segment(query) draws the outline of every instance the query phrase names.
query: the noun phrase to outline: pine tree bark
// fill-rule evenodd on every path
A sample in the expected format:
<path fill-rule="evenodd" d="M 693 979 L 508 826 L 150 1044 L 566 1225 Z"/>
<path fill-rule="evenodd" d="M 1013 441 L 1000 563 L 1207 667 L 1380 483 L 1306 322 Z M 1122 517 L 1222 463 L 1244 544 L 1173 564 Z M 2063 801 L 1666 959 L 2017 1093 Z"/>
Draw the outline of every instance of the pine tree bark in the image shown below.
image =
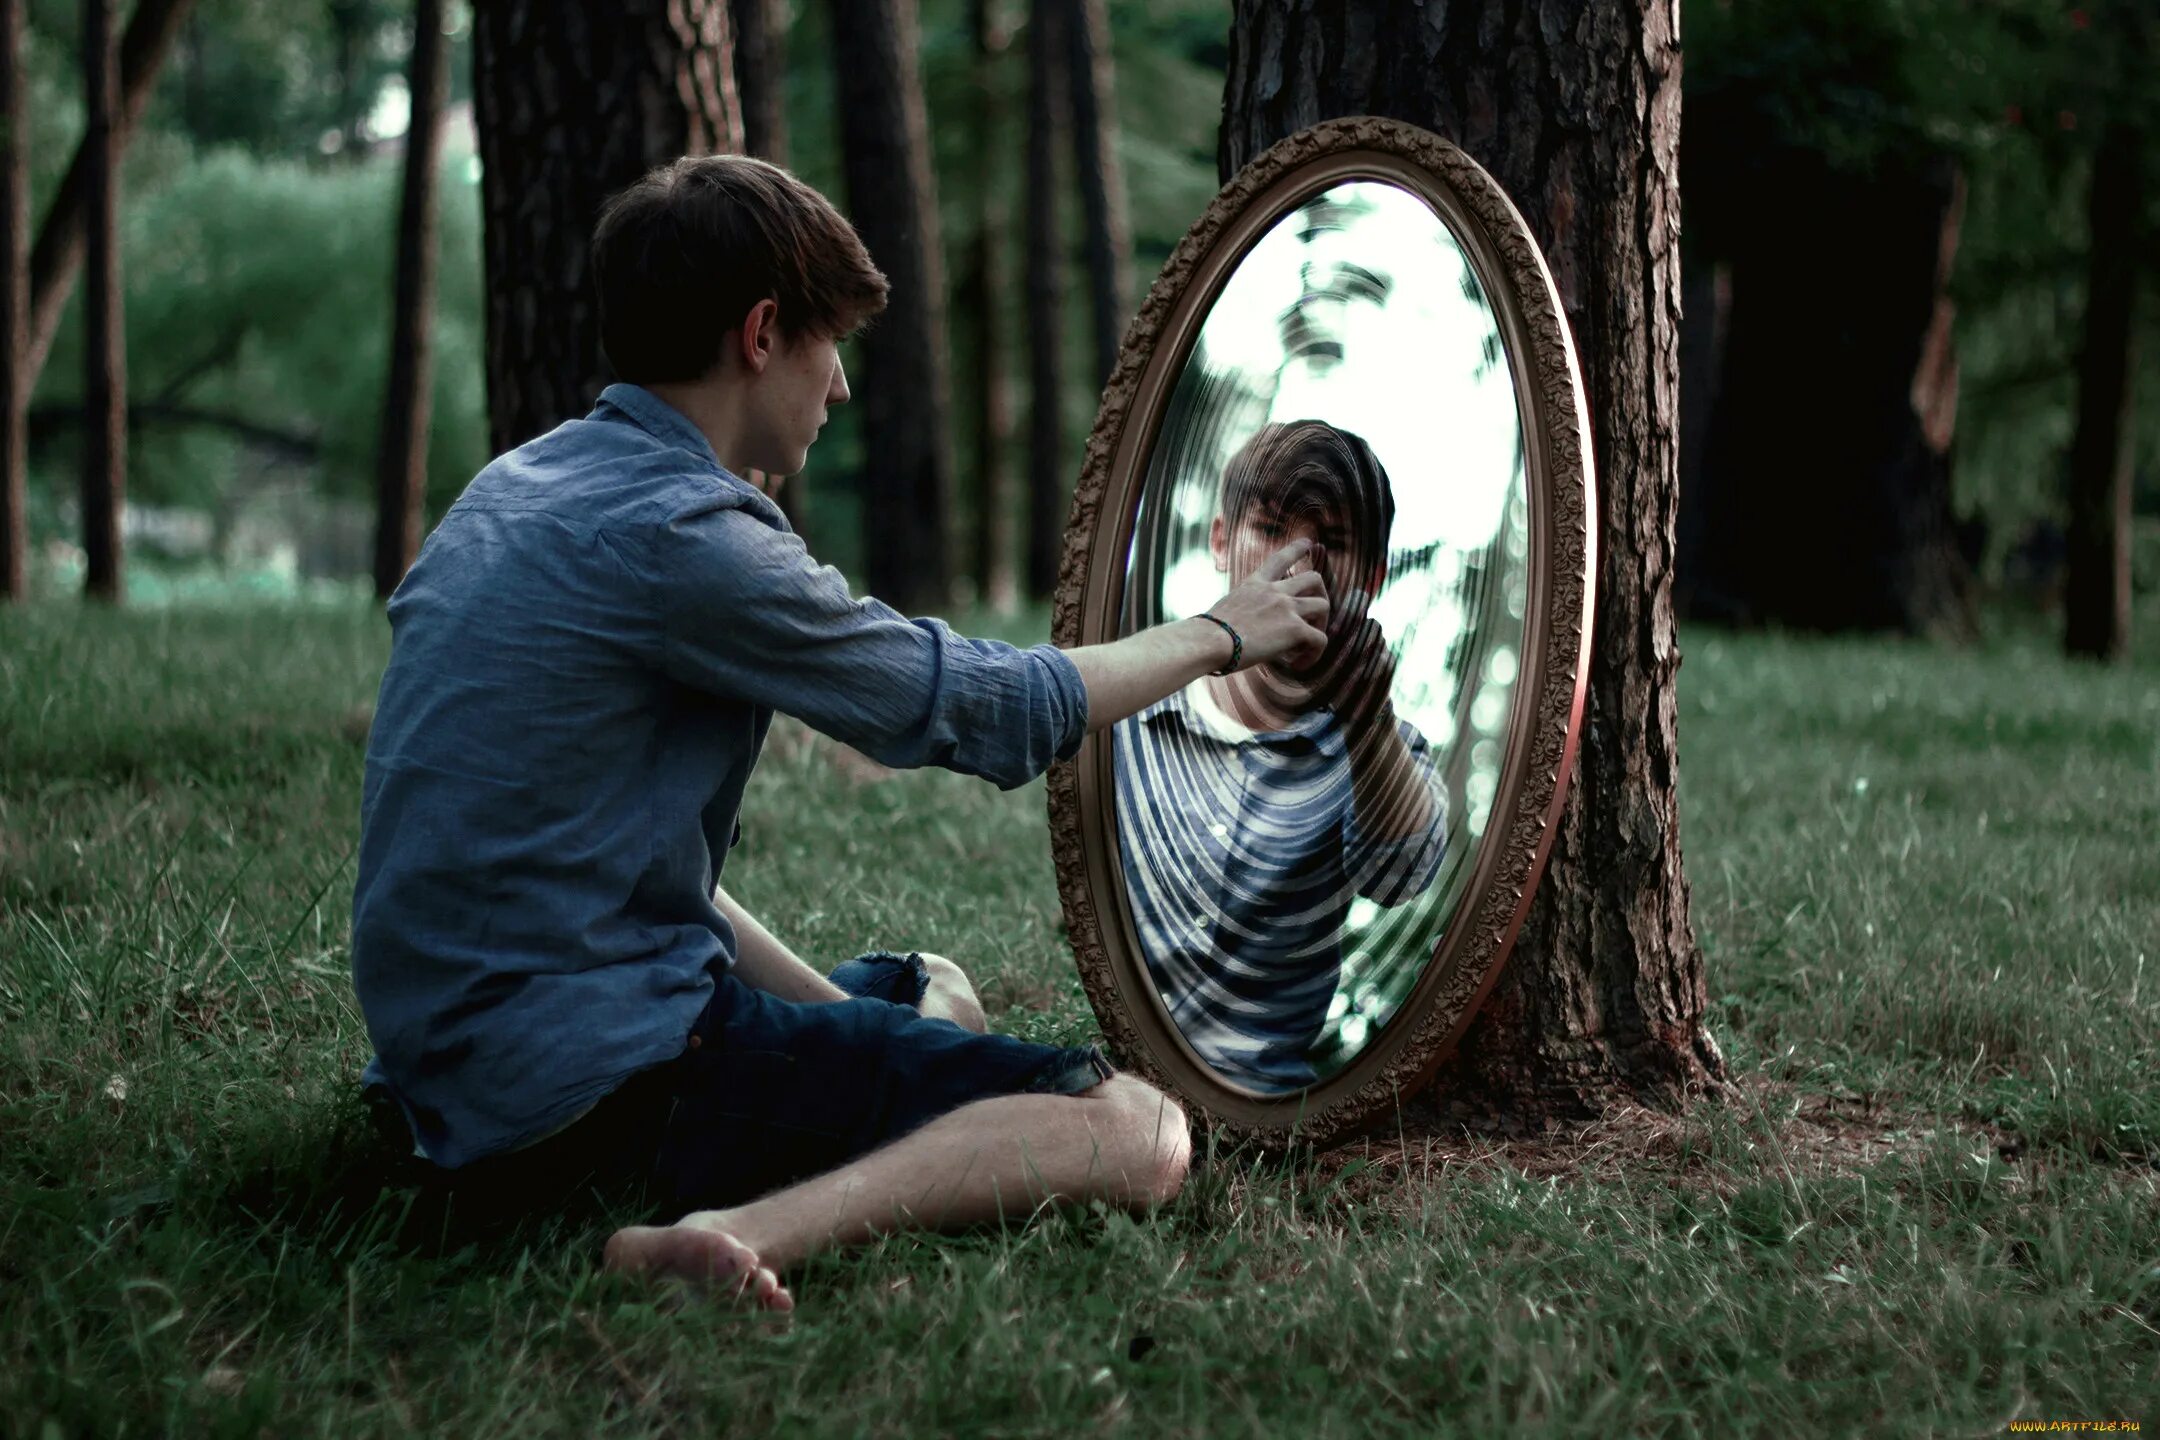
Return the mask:
<path fill-rule="evenodd" d="M 730 0 L 735 79 L 742 113 L 744 153 L 787 167 L 789 150 L 785 105 L 786 73 L 784 25 L 778 0 Z M 778 488 L 776 502 L 796 534 L 807 541 L 806 473 L 787 478 Z M 754 474 L 746 477 L 759 484 L 763 477 Z"/>
<path fill-rule="evenodd" d="M 412 114 L 407 134 L 397 252 L 390 363 L 377 460 L 377 523 L 374 570 L 377 599 L 388 600 L 417 555 L 422 536 L 432 393 L 432 324 L 437 256 L 439 166 L 447 85 L 446 44 L 443 28 L 443 0 L 416 0 L 408 83 Z"/>
<path fill-rule="evenodd" d="M 31 308 L 25 384 L 33 385 L 49 352 L 85 254 L 84 226 L 88 194 L 89 151 L 87 138 L 76 152 L 37 233 L 31 256 Z M 120 43 L 118 97 L 113 119 L 113 152 L 122 154 L 153 92 L 155 81 L 175 36 L 195 0 L 138 0 Z"/>
<path fill-rule="evenodd" d="M 918 28 L 914 0 L 831 0 L 843 165 L 851 218 L 873 259 L 892 282 L 888 309 L 861 339 L 862 375 L 856 403 L 862 408 L 865 583 L 870 592 L 905 613 L 946 604 L 950 589 L 950 473 L 944 283 L 924 98 L 917 66 Z"/>
<path fill-rule="evenodd" d="M 23 600 L 28 595 L 27 470 L 28 379 L 27 370 L 28 306 L 28 89 L 22 65 L 26 0 L 0 0 L 0 600 Z"/>
<path fill-rule="evenodd" d="M 973 99 L 974 160 L 978 215 L 960 307 L 972 336 L 969 378 L 974 423 L 971 570 L 977 600 L 1004 614 L 1018 600 L 1011 553 L 1007 465 L 1011 425 L 1010 386 L 1005 372 L 1001 322 L 1005 289 L 1003 242 L 1007 213 L 998 179 L 997 163 L 1005 122 L 996 74 L 1011 39 L 991 0 L 969 0 L 970 29 L 974 48 Z"/>
<path fill-rule="evenodd" d="M 539 0 L 478 0 L 473 10 L 474 98 L 482 172 L 490 444 L 500 453 L 585 412 L 612 377 L 602 353 L 589 267 L 590 235 L 603 202 L 655 166 L 686 155 L 740 150 L 741 122 L 734 85 L 727 0 L 620 0 L 605 6 L 559 5 Z"/>
<path fill-rule="evenodd" d="M 1055 151 L 1060 130 L 1069 122 L 1064 71 L 1063 0 L 1032 0 L 1027 35 L 1029 105 L 1025 188 L 1025 281 L 1030 384 L 1027 505 L 1026 584 L 1030 599 L 1047 600 L 1057 587 L 1065 497 L 1063 424 L 1061 412 L 1064 254 L 1058 219 Z"/>
<path fill-rule="evenodd" d="M 115 603 L 124 598 L 121 524 L 126 468 L 126 369 L 118 226 L 118 72 L 111 0 L 84 0 L 83 21 L 86 126 L 82 149 L 87 159 L 85 205 L 86 252 L 84 413 L 85 437 L 81 481 L 82 524 L 87 565 L 86 591 L 91 597 Z"/>
<path fill-rule="evenodd" d="M 2065 588 L 2065 647 L 2068 654 L 2108 661 L 2119 660 L 2127 651 L 2131 618 L 2131 519 L 2136 308 L 2140 263 L 2139 229 L 2143 211 L 2143 136 L 2129 121 L 2111 122 L 2096 157 L 2089 206 L 2091 234 L 2083 344 L 2079 365 L 2077 421 L 2071 454 Z"/>
<path fill-rule="evenodd" d="M 741 110 L 744 152 L 784 167 L 789 164 L 789 140 L 786 119 L 786 80 L 785 29 L 778 0 L 730 0 L 735 74 Z"/>
<path fill-rule="evenodd" d="M 1103 0 L 1066 0 L 1063 31 L 1068 62 L 1075 176 L 1082 206 L 1096 361 L 1095 383 L 1102 386 L 1115 366 L 1127 320 L 1131 262 L 1124 179 L 1116 148 L 1115 82 L 1108 20 Z"/>
<path fill-rule="evenodd" d="M 1225 178 L 1271 142 L 1321 119 L 1366 112 L 1419 124 L 1461 145 L 1511 194 L 1546 256 L 1576 342 L 1590 404 L 1600 516 L 1597 622 L 1579 763 L 1544 879 L 1506 970 L 1456 1053 L 1419 1104 L 1490 1107 L 1519 1124 L 1548 1116 L 1594 1114 L 1624 1095 L 1672 1105 L 1694 1087 L 1721 1083 L 1725 1062 L 1702 1022 L 1707 999 L 1678 836 L 1675 676 L 1679 661 L 1671 595 L 1678 443 L 1679 231 L 1676 154 L 1681 98 L 1677 6 L 1640 0 L 1501 0 L 1483 7 L 1430 7 L 1408 0 L 1235 0 L 1219 164 Z"/>

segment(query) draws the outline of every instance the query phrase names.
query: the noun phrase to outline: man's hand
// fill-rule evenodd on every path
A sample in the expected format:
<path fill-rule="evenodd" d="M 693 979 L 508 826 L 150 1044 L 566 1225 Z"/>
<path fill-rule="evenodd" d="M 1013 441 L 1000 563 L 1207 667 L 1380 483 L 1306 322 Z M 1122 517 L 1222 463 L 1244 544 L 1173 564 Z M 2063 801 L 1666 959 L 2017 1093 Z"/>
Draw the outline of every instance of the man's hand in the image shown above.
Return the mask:
<path fill-rule="evenodd" d="M 1080 674 L 1087 696 L 1089 730 L 1103 730 L 1227 663 L 1232 645 L 1219 626 L 1197 616 L 1152 628 L 1116 641 L 1066 650 Z M 1324 581 L 1314 570 L 1291 576 L 1289 569 L 1313 547 L 1299 539 L 1269 557 L 1253 575 L 1216 605 L 1212 613 L 1237 630 L 1242 646 L 1240 669 L 1293 657 L 1311 665 L 1325 650 L 1326 634 L 1322 626 L 1328 612 Z"/>
<path fill-rule="evenodd" d="M 1315 664 L 1324 652 L 1328 638 L 1324 627 L 1330 608 L 1324 579 L 1315 563 L 1293 573 L 1298 563 L 1314 557 L 1312 542 L 1301 537 L 1271 554 L 1251 575 L 1208 612 L 1235 629 L 1243 641 L 1239 669 L 1275 662 L 1293 666 Z"/>

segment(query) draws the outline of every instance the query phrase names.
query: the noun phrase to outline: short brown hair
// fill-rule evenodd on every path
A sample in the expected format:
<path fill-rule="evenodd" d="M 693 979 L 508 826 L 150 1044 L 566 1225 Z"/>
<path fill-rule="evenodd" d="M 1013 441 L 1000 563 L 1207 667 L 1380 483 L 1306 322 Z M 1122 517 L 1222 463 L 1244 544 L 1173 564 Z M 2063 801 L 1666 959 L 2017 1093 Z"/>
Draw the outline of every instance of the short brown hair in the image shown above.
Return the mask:
<path fill-rule="evenodd" d="M 1385 557 L 1395 511 L 1390 481 L 1369 444 L 1358 435 L 1322 421 L 1307 419 L 1264 425 L 1238 449 L 1224 468 L 1221 508 L 1226 525 L 1235 526 L 1248 511 L 1263 503 L 1281 512 L 1342 508 L 1360 552 L 1369 557 Z"/>
<path fill-rule="evenodd" d="M 604 352 L 620 379 L 636 383 L 682 382 L 704 377 L 718 363 L 724 338 L 761 299 L 775 299 L 782 334 L 841 337 L 858 328 L 884 308 L 889 285 L 849 223 L 822 195 L 779 166 L 739 154 L 686 157 L 654 169 L 604 204 L 591 245 Z"/>

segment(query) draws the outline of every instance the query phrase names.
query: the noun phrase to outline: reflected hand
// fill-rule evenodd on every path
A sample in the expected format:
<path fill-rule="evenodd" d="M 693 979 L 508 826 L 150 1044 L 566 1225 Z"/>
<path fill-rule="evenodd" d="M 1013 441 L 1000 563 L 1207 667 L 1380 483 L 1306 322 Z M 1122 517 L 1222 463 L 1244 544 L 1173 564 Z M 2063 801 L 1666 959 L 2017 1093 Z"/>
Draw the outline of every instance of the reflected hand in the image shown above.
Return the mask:
<path fill-rule="evenodd" d="M 1397 665 L 1379 621 L 1364 618 L 1352 638 L 1321 682 L 1319 700 L 1333 709 L 1353 741 L 1393 726 L 1392 692 Z"/>
<path fill-rule="evenodd" d="M 1256 688 L 1267 701 L 1280 711 L 1297 715 L 1322 705 L 1331 708 L 1353 744 L 1393 725 L 1392 692 L 1396 665 L 1380 623 L 1368 616 L 1357 621 L 1324 667 L 1310 674 L 1291 676 L 1272 670 L 1255 677 Z"/>
<path fill-rule="evenodd" d="M 1291 573 L 1313 548 L 1309 540 L 1299 538 L 1273 553 L 1245 580 L 1212 607 L 1210 613 L 1239 632 L 1243 646 L 1238 669 L 1271 664 L 1312 665 L 1324 654 L 1328 639 L 1324 626 L 1330 611 L 1324 578 L 1311 566 Z"/>

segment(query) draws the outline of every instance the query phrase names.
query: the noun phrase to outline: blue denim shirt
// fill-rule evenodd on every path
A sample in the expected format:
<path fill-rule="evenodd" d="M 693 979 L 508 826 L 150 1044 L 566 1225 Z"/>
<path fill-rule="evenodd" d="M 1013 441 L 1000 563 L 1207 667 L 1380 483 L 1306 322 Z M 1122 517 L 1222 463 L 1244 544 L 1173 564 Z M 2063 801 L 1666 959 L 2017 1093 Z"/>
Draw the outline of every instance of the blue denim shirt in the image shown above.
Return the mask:
<path fill-rule="evenodd" d="M 549 1134 L 638 1071 L 676 1057 L 713 987 L 708 965 L 734 963 L 736 937 L 712 900 L 748 779 L 776 709 L 895 767 L 939 765 L 1016 788 L 1076 751 L 1086 728 L 1086 695 L 1076 667 L 1060 650 L 962 638 L 937 619 L 907 619 L 876 600 L 854 600 L 839 572 L 814 563 L 770 499 L 724 469 L 700 430 L 647 390 L 616 384 L 591 412 L 491 462 L 446 514 L 387 607 L 394 638 L 367 748 L 353 933 L 354 984 L 377 1055 L 364 1080 L 390 1090 L 428 1158 L 450 1168 Z"/>

